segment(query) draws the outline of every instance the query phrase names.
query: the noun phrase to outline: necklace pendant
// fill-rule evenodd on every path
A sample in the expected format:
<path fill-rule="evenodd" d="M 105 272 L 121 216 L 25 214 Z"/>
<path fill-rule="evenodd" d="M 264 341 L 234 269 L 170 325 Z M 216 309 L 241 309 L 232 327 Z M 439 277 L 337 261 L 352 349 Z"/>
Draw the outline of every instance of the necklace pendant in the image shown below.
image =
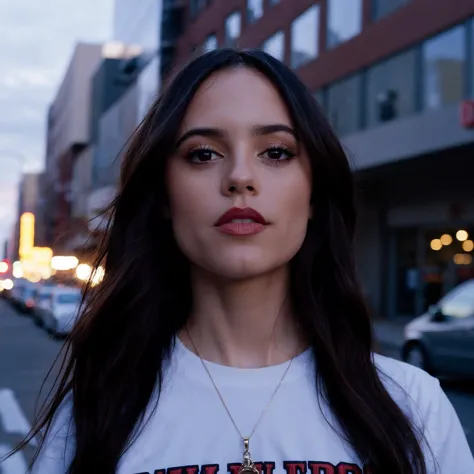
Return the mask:
<path fill-rule="evenodd" d="M 261 474 L 255 466 L 251 458 L 251 455 L 249 451 L 249 438 L 243 438 L 244 446 L 243 461 L 241 466 L 237 474 Z"/>

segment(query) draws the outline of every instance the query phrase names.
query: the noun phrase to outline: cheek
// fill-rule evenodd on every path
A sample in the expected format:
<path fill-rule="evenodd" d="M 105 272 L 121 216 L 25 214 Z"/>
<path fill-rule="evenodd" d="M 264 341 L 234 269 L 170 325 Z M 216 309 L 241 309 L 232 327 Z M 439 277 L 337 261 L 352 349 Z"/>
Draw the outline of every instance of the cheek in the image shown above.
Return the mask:
<path fill-rule="evenodd" d="M 203 229 L 211 220 L 211 211 L 208 206 L 209 202 L 209 194 L 211 191 L 208 186 L 204 186 L 197 180 L 195 176 L 191 176 L 183 170 L 175 170 L 171 169 L 168 178 L 168 186 L 169 216 L 172 222 L 173 231 L 178 245 L 185 255 L 192 259 L 192 255 L 200 251 L 199 246 L 202 239 L 199 236 L 199 229 Z"/>

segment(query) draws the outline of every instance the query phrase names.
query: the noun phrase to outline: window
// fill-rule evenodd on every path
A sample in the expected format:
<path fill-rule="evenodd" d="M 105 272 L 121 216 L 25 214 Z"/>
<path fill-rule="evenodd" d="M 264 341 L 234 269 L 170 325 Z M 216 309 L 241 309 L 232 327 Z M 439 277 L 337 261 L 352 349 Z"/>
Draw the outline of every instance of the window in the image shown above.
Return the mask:
<path fill-rule="evenodd" d="M 225 22 L 225 36 L 226 46 L 231 47 L 236 46 L 238 38 L 240 37 L 241 31 L 241 16 L 240 12 L 235 12 L 228 16 Z"/>
<path fill-rule="evenodd" d="M 326 110 L 328 118 L 337 134 L 341 136 L 352 133 L 360 129 L 361 105 L 361 92 L 362 76 L 357 74 L 332 85 L 327 89 L 327 105 Z"/>
<path fill-rule="evenodd" d="M 378 20 L 382 18 L 391 14 L 400 8 L 406 5 L 413 0 L 374 0 L 373 5 L 373 16 L 374 20 Z"/>
<path fill-rule="evenodd" d="M 262 46 L 262 49 L 269 54 L 282 61 L 284 60 L 284 47 L 285 49 L 284 40 L 284 33 L 281 31 L 279 31 L 266 40 Z"/>
<path fill-rule="evenodd" d="M 474 282 L 467 282 L 455 289 L 441 300 L 439 307 L 442 314 L 449 318 L 466 318 L 474 315 Z"/>
<path fill-rule="evenodd" d="M 332 48 L 348 40 L 357 35 L 361 32 L 362 24 L 362 0 L 329 0 L 328 9 L 327 32 L 327 48 Z"/>
<path fill-rule="evenodd" d="M 206 0 L 191 0 L 190 3 L 190 12 L 191 18 L 195 18 L 200 12 L 202 10 L 206 7 Z"/>
<path fill-rule="evenodd" d="M 326 90 L 322 88 L 317 90 L 313 93 L 313 96 L 324 111 L 325 108 L 326 100 Z"/>
<path fill-rule="evenodd" d="M 263 0 L 247 0 L 247 16 L 249 23 L 254 22 L 256 21 L 263 16 Z"/>
<path fill-rule="evenodd" d="M 208 36 L 205 41 L 202 48 L 204 53 L 205 52 L 211 51 L 217 49 L 218 45 L 216 35 L 212 35 Z"/>
<path fill-rule="evenodd" d="M 469 40 L 469 47 L 468 52 L 469 56 L 469 60 L 468 64 L 470 64 L 469 79 L 468 81 L 469 89 L 468 91 L 469 97 L 474 97 L 474 17 L 469 26 L 470 35 Z"/>
<path fill-rule="evenodd" d="M 81 301 L 81 294 L 79 293 L 64 293 L 62 294 L 58 294 L 57 297 L 57 303 L 60 304 L 79 304 Z"/>
<path fill-rule="evenodd" d="M 367 72 L 367 88 L 366 101 L 367 125 L 372 126 L 379 123 L 410 115 L 415 112 L 416 82 L 416 74 L 417 56 L 415 50 L 409 50 L 370 68 Z"/>
<path fill-rule="evenodd" d="M 463 26 L 459 26 L 425 42 L 422 47 L 423 61 L 423 99 L 424 107 L 428 109 L 434 109 L 457 102 L 463 98 L 464 94 L 466 52 L 465 43 L 465 30 Z"/>
<path fill-rule="evenodd" d="M 314 5 L 293 21 L 291 28 L 291 67 L 297 68 L 316 58 L 319 52 L 318 42 L 319 40 L 319 21 L 320 9 L 319 5 Z"/>

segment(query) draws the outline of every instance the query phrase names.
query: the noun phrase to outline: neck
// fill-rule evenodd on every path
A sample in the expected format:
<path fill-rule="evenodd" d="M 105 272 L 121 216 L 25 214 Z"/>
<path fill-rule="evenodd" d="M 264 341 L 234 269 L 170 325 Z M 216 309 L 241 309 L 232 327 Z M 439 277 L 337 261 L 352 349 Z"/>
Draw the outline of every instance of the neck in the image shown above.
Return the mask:
<path fill-rule="evenodd" d="M 186 329 L 180 336 L 184 344 L 191 350 L 195 350 L 194 344 L 203 359 L 224 365 L 249 368 L 275 365 L 291 359 L 302 347 L 302 339 L 292 314 L 290 301 L 287 296 L 289 275 L 286 267 L 274 272 L 251 279 L 239 281 L 224 281 L 218 277 L 206 274 L 201 270 L 195 269 L 192 276 L 193 302 L 193 310 Z"/>

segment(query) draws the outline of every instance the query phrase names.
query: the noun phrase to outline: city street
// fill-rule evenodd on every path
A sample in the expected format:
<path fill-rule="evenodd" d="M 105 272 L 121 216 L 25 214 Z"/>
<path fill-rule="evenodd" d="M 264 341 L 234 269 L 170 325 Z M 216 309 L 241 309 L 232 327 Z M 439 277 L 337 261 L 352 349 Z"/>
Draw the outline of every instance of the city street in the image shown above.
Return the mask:
<path fill-rule="evenodd" d="M 38 391 L 47 372 L 58 353 L 61 346 L 61 342 L 53 340 L 44 332 L 35 326 L 32 320 L 27 316 L 20 315 L 5 301 L 0 299 L 0 457 L 13 446 L 28 432 L 33 416 Z M 453 383 L 444 386 L 460 417 L 469 440 L 470 446 L 474 449 L 474 389 Z M 17 455 L 0 466 L 0 474 L 24 474 L 27 461 L 33 452 L 34 446 L 29 446 L 25 453 Z M 393 350 L 386 355 L 396 357 L 397 353 Z"/>

